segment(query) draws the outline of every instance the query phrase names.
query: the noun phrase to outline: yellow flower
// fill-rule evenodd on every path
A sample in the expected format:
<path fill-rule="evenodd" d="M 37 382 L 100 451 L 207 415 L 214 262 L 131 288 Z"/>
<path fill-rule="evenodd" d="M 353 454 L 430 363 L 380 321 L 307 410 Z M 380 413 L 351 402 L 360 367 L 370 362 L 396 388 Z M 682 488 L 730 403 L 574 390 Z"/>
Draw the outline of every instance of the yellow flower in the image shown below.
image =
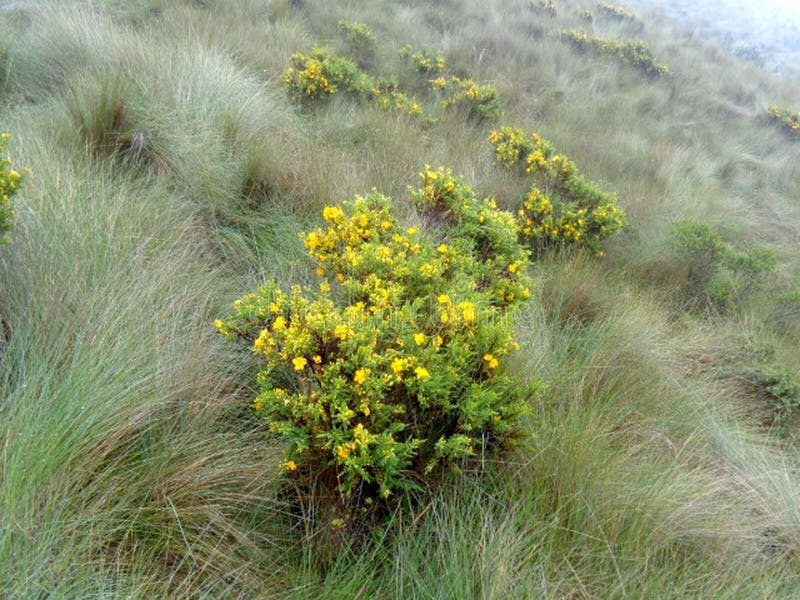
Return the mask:
<path fill-rule="evenodd" d="M 273 323 L 272 327 L 273 331 L 278 332 L 285 330 L 285 320 L 283 316 L 278 316 Z"/>
<path fill-rule="evenodd" d="M 419 332 L 414 334 L 414 339 L 415 343 L 419 346 L 425 343 L 426 339 L 426 335 L 423 333 Z"/>
<path fill-rule="evenodd" d="M 450 302 L 450 297 L 445 294 L 440 294 L 437 299 L 440 304 L 449 304 Z"/>
<path fill-rule="evenodd" d="M 498 367 L 500 362 L 492 354 L 488 353 L 483 356 L 483 360 L 486 362 L 489 369 L 492 370 Z"/>
<path fill-rule="evenodd" d="M 391 367 L 396 375 L 400 376 L 406 368 L 406 360 L 398 357 L 396 357 L 392 360 Z"/>
<path fill-rule="evenodd" d="M 284 463 L 284 467 L 289 471 L 294 471 L 298 468 L 294 460 L 289 460 Z"/>
<path fill-rule="evenodd" d="M 430 378 L 430 375 L 427 369 L 423 367 L 416 367 L 415 370 L 416 378 L 422 381 L 426 380 Z"/>
<path fill-rule="evenodd" d="M 342 445 L 338 445 L 336 449 L 336 453 L 339 458 L 344 459 L 348 458 L 351 452 L 350 448 L 346 446 Z"/>
<path fill-rule="evenodd" d="M 522 264 L 518 261 L 514 263 L 513 263 L 508 267 L 510 272 L 513 274 L 517 273 L 521 265 Z"/>
<path fill-rule="evenodd" d="M 218 319 L 214 321 L 214 326 L 219 330 L 221 330 L 222 329 L 224 325 L 222 320 Z"/>
<path fill-rule="evenodd" d="M 358 385 L 363 385 L 366 380 L 367 375 L 367 371 L 364 369 L 357 369 L 354 375 L 354 380 Z"/>
<path fill-rule="evenodd" d="M 326 282 L 324 282 L 320 284 L 320 291 L 323 293 L 329 293 L 331 289 L 330 285 Z"/>
<path fill-rule="evenodd" d="M 315 355 L 313 358 L 313 362 L 318 365 L 321 364 L 322 360 L 322 357 L 319 355 Z"/>
<path fill-rule="evenodd" d="M 317 275 L 320 276 L 324 276 L 325 274 L 325 270 L 320 267 L 317 267 L 316 272 Z"/>
<path fill-rule="evenodd" d="M 463 318 L 465 322 L 469 322 L 474 321 L 476 316 L 474 306 L 469 302 L 461 302 L 458 307 L 462 312 Z"/>
<path fill-rule="evenodd" d="M 303 357 L 297 357 L 292 360 L 295 371 L 302 371 L 308 363 L 307 359 Z"/>

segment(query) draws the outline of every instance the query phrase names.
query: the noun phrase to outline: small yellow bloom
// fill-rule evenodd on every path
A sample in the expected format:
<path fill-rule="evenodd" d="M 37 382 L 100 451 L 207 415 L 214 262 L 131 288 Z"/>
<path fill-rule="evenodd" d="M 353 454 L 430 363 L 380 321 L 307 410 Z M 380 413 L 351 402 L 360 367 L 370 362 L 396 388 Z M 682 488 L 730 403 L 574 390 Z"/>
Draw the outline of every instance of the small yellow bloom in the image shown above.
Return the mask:
<path fill-rule="evenodd" d="M 326 282 L 324 282 L 320 284 L 320 291 L 323 293 L 329 293 L 331 289 L 330 285 Z"/>
<path fill-rule="evenodd" d="M 320 267 L 317 267 L 316 272 L 317 275 L 320 276 L 324 276 L 325 274 L 325 270 Z"/>
<path fill-rule="evenodd" d="M 449 296 L 445 294 L 440 294 L 437 299 L 440 304 L 449 304 L 450 300 Z"/>
<path fill-rule="evenodd" d="M 419 332 L 414 334 L 414 340 L 417 346 L 419 346 L 425 343 L 426 339 L 426 335 L 423 333 Z"/>
<path fill-rule="evenodd" d="M 459 309 L 462 311 L 462 315 L 465 322 L 471 322 L 475 320 L 476 316 L 474 306 L 469 302 L 463 302 L 459 304 Z"/>
<path fill-rule="evenodd" d="M 303 357 L 295 357 L 292 361 L 295 371 L 302 371 L 308 363 L 307 359 Z"/>
<path fill-rule="evenodd" d="M 336 453 L 339 458 L 344 459 L 348 458 L 351 452 L 350 448 L 346 446 L 342 445 L 338 445 L 336 449 Z"/>
<path fill-rule="evenodd" d="M 280 332 L 284 330 L 286 325 L 285 320 L 283 316 L 278 316 L 273 323 L 272 328 L 274 332 Z"/>
<path fill-rule="evenodd" d="M 222 320 L 218 319 L 214 321 L 214 326 L 219 330 L 221 330 L 222 329 L 224 325 Z"/>
<path fill-rule="evenodd" d="M 367 372 L 365 369 L 357 369 L 354 375 L 354 380 L 357 384 L 362 385 L 366 382 Z"/>
<path fill-rule="evenodd" d="M 416 378 L 422 381 L 426 380 L 430 378 L 430 375 L 427 369 L 423 367 L 416 367 L 415 370 Z"/>
<path fill-rule="evenodd" d="M 407 229 L 407 231 L 406 231 L 408 235 L 413 235 L 417 233 L 417 228 L 414 227 Z"/>
<path fill-rule="evenodd" d="M 401 375 L 406 368 L 406 360 L 402 358 L 396 357 L 392 360 L 391 367 L 396 375 Z"/>
<path fill-rule="evenodd" d="M 315 355 L 313 358 L 313 362 L 318 365 L 321 364 L 322 360 L 322 357 L 319 355 Z"/>
<path fill-rule="evenodd" d="M 295 471 L 297 468 L 295 461 L 291 460 L 284 462 L 284 467 L 289 471 Z"/>
<path fill-rule="evenodd" d="M 339 273 L 336 275 L 337 281 L 342 282 L 344 281 L 345 277 L 343 273 Z"/>
<path fill-rule="evenodd" d="M 489 369 L 492 370 L 498 367 L 499 363 L 498 359 L 491 354 L 488 353 L 483 356 L 483 360 L 486 362 Z"/>

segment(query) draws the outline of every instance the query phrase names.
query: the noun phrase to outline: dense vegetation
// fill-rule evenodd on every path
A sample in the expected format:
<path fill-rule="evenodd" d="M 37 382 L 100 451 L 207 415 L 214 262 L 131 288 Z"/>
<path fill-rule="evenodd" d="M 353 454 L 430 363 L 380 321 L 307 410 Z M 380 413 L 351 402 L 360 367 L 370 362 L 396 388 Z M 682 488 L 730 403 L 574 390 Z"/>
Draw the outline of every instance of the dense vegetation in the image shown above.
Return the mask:
<path fill-rule="evenodd" d="M 798 141 L 769 113 L 770 106 L 796 108 L 800 87 L 696 40 L 688 30 L 648 13 L 585 1 L 475 0 L 418 1 L 174 0 L 20 2 L 0 12 L 3 72 L 1 91 L 4 173 L 31 167 L 14 193 L 11 244 L 0 246 L 0 597 L 528 598 L 795 597 L 800 549 L 798 458 L 800 395 L 800 238 Z M 577 48 L 562 36 L 571 30 L 605 42 Z"/>

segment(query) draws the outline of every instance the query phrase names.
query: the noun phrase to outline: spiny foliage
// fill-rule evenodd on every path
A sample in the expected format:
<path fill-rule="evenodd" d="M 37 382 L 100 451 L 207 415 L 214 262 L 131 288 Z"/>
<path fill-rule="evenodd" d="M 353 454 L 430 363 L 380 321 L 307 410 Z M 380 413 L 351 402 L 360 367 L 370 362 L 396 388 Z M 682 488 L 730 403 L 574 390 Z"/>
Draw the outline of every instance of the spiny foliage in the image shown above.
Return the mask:
<path fill-rule="evenodd" d="M 532 179 L 532 187 L 518 208 L 518 222 L 521 238 L 526 244 L 534 248 L 555 244 L 572 244 L 585 245 L 598 254 L 602 254 L 598 243 L 618 232 L 625 223 L 624 213 L 617 206 L 615 197 L 599 189 L 582 178 L 573 162 L 566 155 L 557 153 L 553 144 L 534 133 L 528 137 L 521 128 L 504 127 L 491 133 L 489 141 L 495 148 L 496 160 L 507 168 L 519 168 Z"/>
<path fill-rule="evenodd" d="M 290 98 L 297 102 L 306 102 L 323 100 L 337 93 L 344 93 L 361 102 L 375 104 L 387 110 L 393 109 L 415 117 L 423 116 L 423 112 L 418 102 L 406 94 L 398 90 L 393 83 L 375 79 L 360 69 L 353 61 L 330 53 L 321 47 L 315 46 L 308 56 L 296 52 L 291 58 L 291 65 L 284 74 L 284 81 L 287 86 Z"/>
<path fill-rule="evenodd" d="M 778 123 L 787 134 L 794 139 L 800 139 L 800 112 L 794 112 L 788 109 L 775 105 L 769 107 L 768 112 L 774 122 Z"/>
<path fill-rule="evenodd" d="M 562 39 L 581 51 L 592 51 L 599 54 L 613 56 L 623 63 L 632 65 L 651 77 L 669 76 L 671 74 L 668 66 L 657 62 L 654 57 L 647 43 L 642 40 L 624 42 L 617 39 L 606 39 L 596 36 L 590 37 L 586 32 L 578 30 L 562 31 Z"/>
<path fill-rule="evenodd" d="M 0 244 L 4 244 L 9 242 L 9 233 L 13 226 L 14 209 L 13 207 L 12 198 L 19 190 L 23 180 L 23 176 L 15 170 L 10 168 L 12 162 L 10 158 L 6 157 L 0 159 Z M 0 154 L 4 151 L 6 144 L 10 138 L 10 134 L 2 134 L 0 137 Z"/>
<path fill-rule="evenodd" d="M 273 432 L 288 440 L 286 468 L 301 486 L 346 504 L 388 499 L 392 494 L 422 487 L 439 468 L 512 441 L 518 432 L 515 422 L 530 391 L 505 375 L 504 360 L 515 347 L 510 320 L 512 309 L 530 296 L 525 275 L 526 253 L 517 241 L 513 215 L 499 210 L 491 199 L 480 200 L 447 169 L 424 170 L 422 187 L 410 193 L 428 228 L 402 228 L 393 216 L 391 200 L 374 191 L 343 206 L 328 206 L 322 213 L 327 225 L 304 235 L 305 244 L 323 281 L 318 290 L 295 287 L 287 295 L 274 280 L 235 303 L 233 314 L 216 325 L 227 338 L 245 340 L 263 363 L 257 378 L 259 393 L 252 406 Z"/>

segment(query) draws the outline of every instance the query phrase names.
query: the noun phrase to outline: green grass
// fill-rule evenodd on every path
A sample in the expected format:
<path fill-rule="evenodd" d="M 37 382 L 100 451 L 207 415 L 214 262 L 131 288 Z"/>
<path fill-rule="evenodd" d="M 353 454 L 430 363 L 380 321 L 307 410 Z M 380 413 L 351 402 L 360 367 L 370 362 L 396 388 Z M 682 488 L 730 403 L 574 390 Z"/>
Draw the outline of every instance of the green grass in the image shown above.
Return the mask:
<path fill-rule="evenodd" d="M 798 83 L 775 78 L 697 41 L 672 23 L 640 12 L 641 24 L 594 19 L 592 35 L 645 40 L 675 76 L 655 82 L 622 65 L 579 54 L 558 39 L 560 30 L 588 27 L 579 14 L 594 3 L 562 0 L 554 19 L 534 12 L 528 2 L 455 0 L 439 3 L 139 0 L 132 2 L 21 3 L 0 17 L 0 41 L 8 50 L 0 129 L 13 135 L 7 152 L 33 173 L 17 198 L 13 244 L 0 249 L 0 313 L 7 335 L 0 345 L 0 597 L 532 598 L 789 597 L 796 596 L 800 519 L 796 441 L 775 439 L 760 424 L 751 391 L 736 376 L 732 359 L 742 337 L 774 346 L 774 361 L 795 373 L 800 349 L 796 319 L 776 327 L 774 289 L 725 313 L 689 313 L 679 291 L 686 281 L 668 247 L 673 222 L 692 218 L 710 223 L 730 244 L 770 246 L 779 256 L 778 288 L 800 285 L 797 148 L 762 118 L 767 105 L 797 97 Z M 573 159 L 587 179 L 617 193 L 631 223 L 598 260 L 573 252 L 550 253 L 535 262 L 536 298 L 518 319 L 517 377 L 541 377 L 547 385 L 526 416 L 527 444 L 503 460 L 491 457 L 443 483 L 431 498 L 349 544 L 313 518 L 313 508 L 289 503 L 280 475 L 281 445 L 248 416 L 254 362 L 217 339 L 212 323 L 240 295 L 271 276 L 287 284 L 314 281 L 298 233 L 318 225 L 321 207 L 376 188 L 394 197 L 403 218 L 417 220 L 405 192 L 425 164 L 446 166 L 507 208 L 525 191 L 525 180 L 495 166 L 487 134 L 502 123 L 539 132 Z M 287 101 L 280 79 L 291 54 L 322 40 L 338 53 L 346 50 L 335 29 L 339 20 L 366 22 L 375 34 L 374 70 L 410 85 L 421 80 L 397 53 L 404 44 L 443 50 L 454 71 L 498 87 L 504 115 L 497 123 L 475 125 L 454 111 L 427 129 L 404 117 L 339 99 L 320 109 L 299 111 Z"/>

